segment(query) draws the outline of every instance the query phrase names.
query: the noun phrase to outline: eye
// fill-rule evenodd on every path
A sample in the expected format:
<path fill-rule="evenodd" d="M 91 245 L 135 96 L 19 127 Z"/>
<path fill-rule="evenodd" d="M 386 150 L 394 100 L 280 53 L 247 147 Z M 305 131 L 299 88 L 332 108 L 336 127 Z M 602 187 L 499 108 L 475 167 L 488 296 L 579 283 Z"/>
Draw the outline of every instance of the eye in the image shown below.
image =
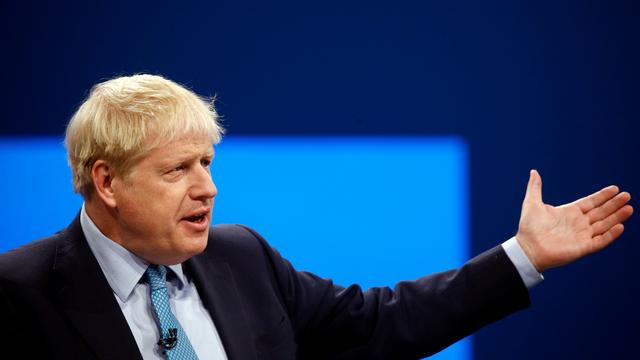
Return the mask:
<path fill-rule="evenodd" d="M 168 171 L 168 173 L 174 173 L 183 171 L 185 168 L 185 166 L 184 165 L 180 165 L 178 166 L 177 166 Z"/>
<path fill-rule="evenodd" d="M 201 165 L 204 167 L 208 167 L 210 166 L 212 161 L 211 160 L 211 159 L 206 158 L 201 160 Z"/>

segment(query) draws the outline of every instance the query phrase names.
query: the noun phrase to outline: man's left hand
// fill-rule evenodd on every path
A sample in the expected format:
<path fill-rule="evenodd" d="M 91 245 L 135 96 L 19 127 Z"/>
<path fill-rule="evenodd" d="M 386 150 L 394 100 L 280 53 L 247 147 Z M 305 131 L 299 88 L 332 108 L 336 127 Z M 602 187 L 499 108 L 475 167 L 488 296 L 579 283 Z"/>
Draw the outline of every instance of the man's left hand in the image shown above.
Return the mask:
<path fill-rule="evenodd" d="M 610 186 L 571 203 L 555 207 L 542 202 L 542 179 L 536 170 L 531 170 L 530 178 L 522 208 L 518 232 L 516 238 L 528 257 L 539 272 L 572 262 L 588 254 L 599 251 L 611 243 L 623 233 L 625 227 L 622 223 L 632 215 L 633 209 L 628 203 L 631 197 L 628 192 L 619 192 L 618 186 Z"/>

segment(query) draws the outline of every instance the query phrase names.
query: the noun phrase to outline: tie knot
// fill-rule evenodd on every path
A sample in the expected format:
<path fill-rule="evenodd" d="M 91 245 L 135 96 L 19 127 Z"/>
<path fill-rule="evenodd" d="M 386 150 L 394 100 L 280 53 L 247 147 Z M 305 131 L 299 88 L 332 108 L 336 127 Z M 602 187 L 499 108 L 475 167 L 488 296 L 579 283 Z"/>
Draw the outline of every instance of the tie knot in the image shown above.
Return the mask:
<path fill-rule="evenodd" d="M 151 264 L 147 269 L 145 273 L 149 284 L 152 290 L 158 289 L 166 287 L 166 275 L 167 271 L 165 266 L 161 265 L 157 265 Z"/>

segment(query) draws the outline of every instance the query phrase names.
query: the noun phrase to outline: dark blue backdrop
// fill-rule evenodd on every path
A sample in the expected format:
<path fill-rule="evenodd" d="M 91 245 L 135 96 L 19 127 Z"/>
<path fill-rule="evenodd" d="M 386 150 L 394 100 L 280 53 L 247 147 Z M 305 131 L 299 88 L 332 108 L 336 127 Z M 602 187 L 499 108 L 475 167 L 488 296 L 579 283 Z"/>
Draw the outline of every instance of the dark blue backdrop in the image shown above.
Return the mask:
<path fill-rule="evenodd" d="M 471 230 L 473 253 L 489 248 L 515 233 L 529 168 L 538 168 L 543 176 L 545 200 L 553 205 L 567 202 L 612 183 L 640 195 L 635 156 L 639 151 L 636 122 L 640 116 L 640 5 L 634 1 L 458 1 L 384 2 L 365 1 L 279 2 L 212 1 L 201 4 L 99 1 L 83 2 L 4 2 L 0 7 L 0 25 L 3 34 L 2 113 L 0 135 L 61 135 L 68 118 L 94 82 L 117 75 L 141 72 L 159 73 L 186 84 L 201 94 L 218 95 L 218 105 L 230 134 L 340 134 L 455 135 L 467 140 L 470 156 Z M 562 269 L 548 271 L 545 283 L 532 292 L 534 307 L 480 331 L 475 338 L 475 359 L 501 359 L 632 358 L 640 353 L 635 343 L 640 332 L 640 314 L 634 305 L 640 294 L 638 265 L 640 223 L 635 216 L 621 240 L 603 252 Z"/>

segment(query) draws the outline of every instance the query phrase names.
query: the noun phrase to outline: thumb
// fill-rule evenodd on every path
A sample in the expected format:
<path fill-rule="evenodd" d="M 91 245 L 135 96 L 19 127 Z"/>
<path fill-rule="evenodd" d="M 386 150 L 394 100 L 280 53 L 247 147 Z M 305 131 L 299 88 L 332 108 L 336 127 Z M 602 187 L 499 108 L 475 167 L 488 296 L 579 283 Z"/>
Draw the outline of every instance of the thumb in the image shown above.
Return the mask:
<path fill-rule="evenodd" d="M 526 203 L 542 203 L 542 181 L 540 176 L 536 169 L 532 169 L 530 172 L 530 178 L 528 183 L 524 201 Z"/>

